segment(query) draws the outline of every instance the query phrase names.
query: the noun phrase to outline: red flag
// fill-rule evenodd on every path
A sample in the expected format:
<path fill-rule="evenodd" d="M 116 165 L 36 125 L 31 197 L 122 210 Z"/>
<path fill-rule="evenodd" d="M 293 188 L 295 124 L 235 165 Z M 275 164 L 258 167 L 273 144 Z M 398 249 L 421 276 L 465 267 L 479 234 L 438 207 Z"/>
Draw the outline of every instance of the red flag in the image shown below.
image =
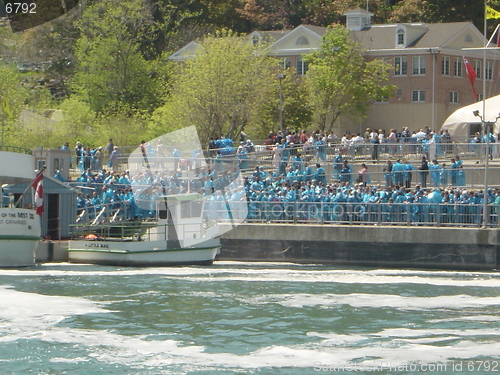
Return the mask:
<path fill-rule="evenodd" d="M 39 180 L 39 181 L 36 188 L 35 195 L 36 214 L 37 214 L 42 217 L 44 207 L 43 206 L 43 178 Z"/>
<path fill-rule="evenodd" d="M 31 186 L 35 189 L 35 199 L 36 213 L 40 216 L 42 216 L 43 212 L 43 173 L 45 169 L 44 167 L 43 169 L 38 172 L 35 177 L 31 182 Z"/>
<path fill-rule="evenodd" d="M 39 183 L 43 178 L 43 175 L 44 169 L 43 169 L 39 171 L 31 182 L 30 185 L 35 189 L 36 189 Z"/>
<path fill-rule="evenodd" d="M 478 100 L 478 95 L 474 87 L 474 83 L 476 79 L 477 75 L 477 74 L 470 63 L 464 57 L 464 63 L 468 77 L 472 87 L 473 94 L 476 100 L 477 98 Z"/>

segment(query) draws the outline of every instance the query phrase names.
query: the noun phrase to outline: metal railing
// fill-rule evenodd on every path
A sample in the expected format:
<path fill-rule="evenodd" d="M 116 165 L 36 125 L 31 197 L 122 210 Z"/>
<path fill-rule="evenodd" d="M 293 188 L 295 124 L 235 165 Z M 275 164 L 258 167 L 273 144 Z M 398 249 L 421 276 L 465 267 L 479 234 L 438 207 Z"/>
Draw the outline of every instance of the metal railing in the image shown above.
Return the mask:
<path fill-rule="evenodd" d="M 247 223 L 303 223 L 316 224 L 375 225 L 414 226 L 461 227 L 480 227 L 483 223 L 483 204 L 440 203 L 367 203 L 325 202 L 250 202 Z M 499 227 L 498 217 L 499 211 L 498 205 L 489 204 L 489 209 L 487 227 Z"/>
<path fill-rule="evenodd" d="M 487 152 L 487 143 L 444 143 L 430 144 L 417 141 L 403 141 L 395 143 L 369 144 L 355 144 L 343 145 L 339 143 L 327 143 L 319 148 L 312 144 L 296 144 L 283 148 L 282 156 L 289 160 L 299 153 L 305 163 L 333 163 L 335 156 L 341 154 L 343 158 L 352 161 L 378 162 L 388 160 L 402 159 L 417 163 L 424 155 L 430 162 L 435 158 L 441 162 L 447 161 L 454 156 L 458 156 L 464 160 L 484 161 L 486 154 L 493 160 L 500 160 L 500 142 L 490 144 Z M 243 160 L 237 153 L 237 147 L 232 153 L 222 156 L 222 161 L 227 163 L 233 161 L 239 162 L 244 165 L 242 169 L 249 169 L 272 162 L 273 157 L 272 150 L 275 146 L 256 145 L 253 152 L 246 154 Z M 123 171 L 132 167 L 128 163 L 130 154 L 136 147 L 120 147 L 121 154 L 111 167 L 108 166 L 108 155 L 103 155 L 100 168 L 96 168 L 91 156 L 84 157 L 85 163 L 74 164 L 72 172 L 76 174 L 89 168 L 96 171 L 100 169 Z M 147 157 L 152 170 L 172 170 L 193 168 L 197 161 L 192 158 L 192 155 L 183 155 L 179 157 L 174 157 L 170 155 L 159 157 L 153 152 L 148 153 Z M 208 165 L 214 167 L 217 150 L 205 151 Z M 201 163 L 204 159 L 197 162 Z"/>

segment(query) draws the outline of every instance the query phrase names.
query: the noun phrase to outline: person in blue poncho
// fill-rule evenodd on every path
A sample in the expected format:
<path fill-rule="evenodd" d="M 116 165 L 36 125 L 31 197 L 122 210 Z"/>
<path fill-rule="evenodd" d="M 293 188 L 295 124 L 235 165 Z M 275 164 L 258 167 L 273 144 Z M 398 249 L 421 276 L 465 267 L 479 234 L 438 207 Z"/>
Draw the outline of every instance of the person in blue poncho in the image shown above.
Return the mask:
<path fill-rule="evenodd" d="M 326 185 L 327 181 L 326 180 L 326 174 L 324 169 L 319 163 L 317 164 L 316 165 L 315 178 L 319 185 L 320 181 L 322 184 L 322 185 Z"/>
<path fill-rule="evenodd" d="M 412 179 L 412 171 L 416 169 L 414 167 L 407 159 L 404 165 L 403 180 L 405 188 L 409 189 L 410 187 L 411 189 Z"/>
<path fill-rule="evenodd" d="M 442 163 L 440 171 L 439 181 L 439 185 L 445 187 L 448 185 L 448 171 L 445 163 Z"/>
<path fill-rule="evenodd" d="M 322 160 L 323 161 L 327 160 L 326 159 L 326 146 L 322 136 L 320 136 L 314 145 L 316 150 L 316 161 Z"/>
<path fill-rule="evenodd" d="M 292 168 L 295 170 L 302 170 L 303 168 L 304 162 L 302 158 L 300 153 L 297 153 L 296 155 L 292 157 Z"/>
<path fill-rule="evenodd" d="M 460 186 L 466 186 L 466 176 L 465 171 L 462 165 L 460 165 L 457 172 L 457 185 Z"/>
<path fill-rule="evenodd" d="M 54 178 L 62 182 L 66 182 L 61 173 L 60 170 L 57 170 L 54 176 Z"/>
<path fill-rule="evenodd" d="M 335 179 L 339 179 L 340 177 L 340 173 L 342 169 L 343 163 L 343 158 L 342 151 L 338 151 L 340 152 L 334 157 L 333 164 L 333 178 Z"/>
<path fill-rule="evenodd" d="M 403 176 L 404 166 L 401 162 L 399 158 L 392 166 L 392 170 L 393 184 L 397 186 L 402 186 L 403 184 Z"/>
<path fill-rule="evenodd" d="M 429 166 L 430 173 L 432 182 L 434 187 L 436 187 L 440 186 L 440 172 L 441 168 L 439 164 L 435 158 Z"/>
<path fill-rule="evenodd" d="M 451 164 L 450 169 L 451 167 L 450 173 L 449 171 L 450 182 L 452 186 L 459 186 L 458 183 L 458 169 L 460 165 L 456 160 L 456 158 L 451 158 Z"/>
<path fill-rule="evenodd" d="M 347 160 L 344 160 L 341 172 L 340 173 L 340 181 L 349 185 L 352 185 L 352 169 Z"/>

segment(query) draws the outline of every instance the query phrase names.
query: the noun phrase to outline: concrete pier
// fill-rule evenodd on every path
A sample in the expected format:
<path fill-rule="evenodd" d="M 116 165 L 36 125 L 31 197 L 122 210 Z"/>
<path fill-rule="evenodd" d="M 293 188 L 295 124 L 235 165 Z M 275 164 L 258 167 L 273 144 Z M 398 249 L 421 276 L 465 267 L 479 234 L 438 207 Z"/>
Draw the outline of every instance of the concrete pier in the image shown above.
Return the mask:
<path fill-rule="evenodd" d="M 314 263 L 354 267 L 408 268 L 460 270 L 500 270 L 500 230 L 494 229 L 469 228 L 408 227 L 359 225 L 271 224 L 252 224 L 241 224 L 221 237 L 221 252 L 215 260 L 260 261 Z M 37 262 L 67 262 L 67 242 L 57 242 L 45 241 L 40 244 L 37 253 Z"/>
<path fill-rule="evenodd" d="M 288 262 L 332 264 L 342 266 L 358 266 L 466 270 L 494 270 L 500 268 L 500 230 L 494 229 L 468 228 L 409 227 L 356 225 L 352 226 L 342 225 L 316 225 L 312 224 L 302 225 L 278 224 L 243 224 L 222 235 L 222 248 L 217 260 L 266 261 L 284 261 Z"/>
<path fill-rule="evenodd" d="M 36 251 L 36 263 L 59 262 L 67 262 L 68 258 L 67 245 L 67 241 L 60 242 L 46 241 L 40 242 Z"/>

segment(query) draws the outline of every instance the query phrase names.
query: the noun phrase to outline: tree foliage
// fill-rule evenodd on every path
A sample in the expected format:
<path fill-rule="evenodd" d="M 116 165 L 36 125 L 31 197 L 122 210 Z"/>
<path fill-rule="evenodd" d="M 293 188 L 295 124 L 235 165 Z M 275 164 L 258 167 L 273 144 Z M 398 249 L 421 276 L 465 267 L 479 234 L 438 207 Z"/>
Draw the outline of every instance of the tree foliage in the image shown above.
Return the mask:
<path fill-rule="evenodd" d="M 309 100 L 309 94 L 306 83 L 302 77 L 296 73 L 295 69 L 290 68 L 285 71 L 281 72 L 283 79 L 279 82 L 277 73 L 272 79 L 278 81 L 278 85 L 274 85 L 274 92 L 272 96 L 273 100 L 268 100 L 266 105 L 259 116 L 260 122 L 254 123 L 254 126 L 249 128 L 248 132 L 258 139 L 265 139 L 271 131 L 276 132 L 281 126 L 280 121 L 281 109 L 282 113 L 283 129 L 289 129 L 293 131 L 297 131 L 308 128 L 312 121 L 313 109 Z M 282 104 L 280 98 L 280 84 L 281 86 L 281 94 Z"/>
<path fill-rule="evenodd" d="M 21 84 L 20 76 L 14 67 L 5 65 L 0 62 L 0 93 L 0 121 L 2 121 L 1 127 L 2 125 L 3 140 L 6 144 L 22 146 L 28 146 L 22 142 L 25 140 L 19 136 L 21 132 L 19 120 L 19 116 L 29 97 L 29 93 Z M 6 108 L 4 107 L 4 100 L 5 102 Z"/>
<path fill-rule="evenodd" d="M 320 49 L 304 57 L 310 66 L 306 79 L 310 88 L 311 99 L 314 106 L 317 124 L 321 130 L 330 130 L 341 115 L 356 117 L 365 116 L 370 100 L 382 98 L 392 93 L 396 89 L 391 85 L 383 85 L 383 82 L 388 80 L 388 65 L 380 60 L 365 61 L 359 46 L 349 38 L 349 32 L 342 26 L 338 25 L 330 28 L 324 36 Z"/>
<path fill-rule="evenodd" d="M 449 22 L 472 21 L 481 30 L 483 29 L 484 13 L 484 0 L 478 0 L 458 1 L 456 0 L 406 0 L 395 3 L 389 22 L 426 22 L 430 23 Z"/>
<path fill-rule="evenodd" d="M 116 139 L 118 144 L 137 143 L 137 138 L 153 137 L 181 127 L 196 124 L 204 139 L 222 134 L 233 136 L 244 128 L 252 136 L 260 137 L 278 128 L 280 111 L 279 83 L 275 61 L 265 57 L 264 45 L 256 49 L 234 32 L 289 29 L 303 23 L 322 26 L 345 22 L 344 12 L 357 7 L 366 8 L 374 14 L 373 23 L 472 21 L 482 32 L 484 2 L 479 0 L 464 1 L 448 0 L 365 0 L 80 0 L 81 5 L 59 19 L 19 34 L 12 34 L 8 28 L 0 28 L 0 63 L 9 66 L 1 66 L 0 94 L 5 93 L 14 115 L 5 120 L 6 142 L 36 147 L 58 145 L 64 141 L 105 142 L 108 137 Z M 380 61 L 365 62 L 358 47 L 346 39 L 346 32 L 335 26 L 329 31 L 321 49 L 308 57 L 310 69 L 304 81 L 289 70 L 282 82 L 284 126 L 298 130 L 313 122 L 325 129 L 332 127 L 340 116 L 363 116 L 371 99 L 390 94 L 392 87 L 384 85 L 386 66 Z M 55 129 L 24 128 L 18 119 L 22 109 L 29 109 L 36 113 L 59 107 L 65 115 Z M 195 58 L 176 68 L 177 74 L 172 74 L 174 68 L 166 55 L 193 40 L 198 40 L 225 28 L 234 31 L 205 39 Z M 14 69 L 16 63 L 44 64 L 44 71 L 20 74 Z M 487 4 L 500 11 L 500 0 L 491 0 Z M 489 32 L 495 26 L 495 22 L 488 22 Z"/>
<path fill-rule="evenodd" d="M 276 61 L 266 56 L 265 50 L 260 46 L 252 46 L 248 39 L 240 37 L 230 32 L 225 32 L 217 36 L 207 37 L 200 45 L 194 58 L 187 60 L 184 65 L 180 66 L 173 84 L 172 95 L 166 105 L 156 111 L 153 117 L 154 126 L 161 124 L 160 128 L 165 131 L 196 124 L 201 140 L 206 142 L 211 137 L 217 137 L 221 135 L 233 138 L 243 129 L 253 122 L 257 121 L 256 115 L 269 98 L 269 94 L 273 92 L 273 68 Z"/>
<path fill-rule="evenodd" d="M 79 24 L 81 35 L 76 44 L 76 54 L 78 65 L 72 86 L 78 99 L 89 103 L 92 110 L 99 114 L 123 114 L 132 115 L 140 111 L 152 112 L 162 101 L 165 91 L 164 79 L 167 73 L 165 69 L 166 61 L 152 60 L 147 60 L 141 52 L 141 45 L 148 36 L 153 34 L 155 25 L 151 17 L 145 10 L 143 1 L 103 0 L 97 4 L 88 7 L 84 13 Z"/>

